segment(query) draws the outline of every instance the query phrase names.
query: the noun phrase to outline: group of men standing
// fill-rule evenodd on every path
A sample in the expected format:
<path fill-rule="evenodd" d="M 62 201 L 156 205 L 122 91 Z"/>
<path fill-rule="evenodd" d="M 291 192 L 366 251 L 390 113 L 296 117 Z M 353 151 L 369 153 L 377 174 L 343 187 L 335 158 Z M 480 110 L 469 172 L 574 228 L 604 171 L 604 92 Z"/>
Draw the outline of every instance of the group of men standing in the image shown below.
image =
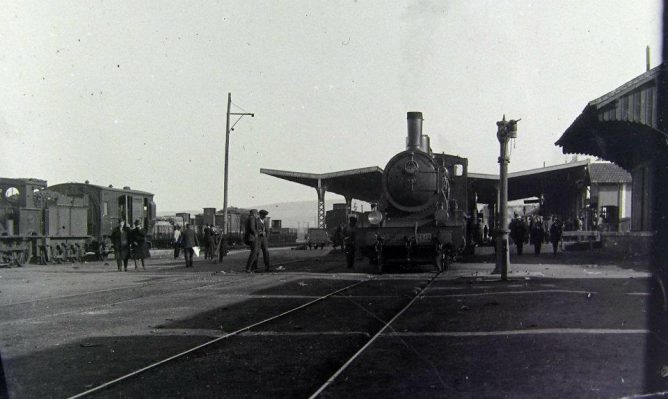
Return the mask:
<path fill-rule="evenodd" d="M 245 271 L 248 273 L 255 273 L 258 267 L 258 263 L 260 251 L 262 252 L 265 269 L 268 272 L 286 270 L 281 265 L 275 268 L 271 266 L 268 245 L 269 226 L 266 217 L 269 211 L 252 209 L 245 224 L 245 232 L 243 238 L 244 243 L 250 247 L 250 253 L 246 265 Z M 197 233 L 187 224 L 182 232 L 179 226 L 175 226 L 174 235 L 174 258 L 178 258 L 182 248 L 186 262 L 186 267 L 193 267 L 192 259 L 194 252 L 193 247 L 200 246 L 200 240 L 204 245 L 205 258 L 214 259 L 216 255 L 217 239 L 219 237 L 215 230 L 214 226 L 206 225 L 202 231 L 203 235 L 202 240 L 199 239 Z M 224 250 L 221 245 L 221 259 Z"/>
<path fill-rule="evenodd" d="M 553 249 L 553 254 L 556 256 L 559 244 L 561 242 L 563 231 L 563 223 L 557 218 L 553 216 L 550 220 L 549 227 L 540 216 L 533 217 L 528 222 L 521 218 L 518 213 L 514 213 L 514 217 L 509 226 L 510 232 L 510 237 L 516 245 L 518 255 L 522 255 L 523 251 L 523 244 L 528 243 L 534 246 L 534 251 L 535 255 L 540 255 L 542 244 L 547 241 L 551 242 Z"/>
<path fill-rule="evenodd" d="M 138 269 L 137 261 L 139 260 L 143 269 L 145 269 L 144 257 L 145 258 L 150 256 L 146 243 L 146 231 L 141 225 L 140 220 L 135 220 L 133 228 L 128 227 L 123 219 L 119 219 L 118 224 L 112 231 L 110 236 L 114 250 L 118 271 L 127 271 L 128 262 L 131 255 L 135 262 L 135 269 Z"/>

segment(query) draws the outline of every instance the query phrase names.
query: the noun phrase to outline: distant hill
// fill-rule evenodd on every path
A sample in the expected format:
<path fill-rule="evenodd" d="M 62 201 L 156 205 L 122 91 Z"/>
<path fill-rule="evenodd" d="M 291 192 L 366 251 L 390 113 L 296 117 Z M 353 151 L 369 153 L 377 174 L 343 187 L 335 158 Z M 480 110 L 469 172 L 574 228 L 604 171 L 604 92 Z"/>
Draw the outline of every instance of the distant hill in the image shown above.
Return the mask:
<path fill-rule="evenodd" d="M 289 202 L 260 205 L 253 207 L 259 210 L 264 209 L 270 212 L 268 216 L 273 220 L 282 220 L 282 227 L 293 228 L 304 227 L 307 223 L 309 227 L 317 227 L 317 201 L 299 201 L 297 202 Z M 327 203 L 329 210 L 333 206 Z"/>
<path fill-rule="evenodd" d="M 282 220 L 282 227 L 294 228 L 304 227 L 307 223 L 309 227 L 315 227 L 317 224 L 317 201 L 298 201 L 294 202 L 277 203 L 253 206 L 252 208 L 261 209 L 266 209 L 269 213 L 268 217 L 274 220 Z M 162 212 L 157 212 L 158 216 L 174 216 L 177 212 L 172 211 L 166 211 Z M 182 211 L 178 212 L 188 212 L 193 216 L 202 213 L 202 209 L 198 210 Z M 326 209 L 331 210 L 334 203 L 326 202 Z M 251 207 L 243 206 L 244 209 L 251 209 Z"/>

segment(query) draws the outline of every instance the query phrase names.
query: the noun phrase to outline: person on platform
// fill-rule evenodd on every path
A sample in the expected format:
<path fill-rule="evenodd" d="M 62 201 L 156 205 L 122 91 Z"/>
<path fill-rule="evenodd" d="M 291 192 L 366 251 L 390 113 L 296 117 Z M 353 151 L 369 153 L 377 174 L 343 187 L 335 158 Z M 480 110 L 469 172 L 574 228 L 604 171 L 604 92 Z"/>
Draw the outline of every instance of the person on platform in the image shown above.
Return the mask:
<path fill-rule="evenodd" d="M 203 237 L 202 243 L 203 245 L 204 259 L 209 259 L 210 255 L 209 238 L 210 240 L 211 233 L 211 229 L 209 224 L 206 224 L 203 230 Z"/>
<path fill-rule="evenodd" d="M 541 249 L 543 243 L 545 238 L 545 230 L 543 226 L 543 223 L 540 217 L 536 217 L 531 225 L 530 230 L 530 241 L 534 246 L 534 252 L 536 256 L 540 255 Z"/>
<path fill-rule="evenodd" d="M 145 263 L 144 259 L 147 257 L 146 234 L 145 230 L 142 228 L 140 220 L 136 219 L 134 224 L 135 224 L 134 228 L 131 232 L 131 239 L 133 251 L 133 258 L 135 265 L 135 271 L 137 268 L 137 261 L 139 260 L 143 269 L 145 270 Z"/>
<path fill-rule="evenodd" d="M 184 254 L 186 266 L 186 268 L 193 268 L 193 259 L 194 251 L 192 247 L 199 246 L 199 241 L 197 235 L 193 229 L 192 231 L 190 224 L 186 224 L 185 229 L 182 234 L 181 238 L 182 246 L 184 250 Z"/>
<path fill-rule="evenodd" d="M 217 236 L 216 231 L 213 225 L 209 225 L 209 234 L 207 246 L 208 256 L 209 259 L 213 261 L 216 259 L 217 255 L 216 248 L 217 250 Z"/>
<path fill-rule="evenodd" d="M 523 246 L 528 234 L 527 227 L 526 223 L 520 218 L 518 213 L 515 213 L 513 219 L 510 223 L 509 227 L 510 231 L 510 237 L 516 245 L 518 255 L 522 255 L 523 251 Z"/>
<path fill-rule="evenodd" d="M 357 219 L 354 215 L 349 218 L 349 223 L 344 227 L 342 232 L 343 236 L 343 240 L 346 256 L 346 263 L 348 268 L 353 268 L 355 259 L 356 247 L 356 238 L 357 228 L 356 230 Z"/>
<path fill-rule="evenodd" d="M 181 237 L 181 231 L 179 226 L 175 224 L 173 238 L 174 238 L 173 242 L 174 248 L 174 258 L 176 259 L 179 257 L 181 245 L 180 239 Z"/>
<path fill-rule="evenodd" d="M 258 245 L 257 222 L 258 218 L 256 209 L 251 209 L 245 224 L 245 230 L 243 239 L 244 243 L 250 247 L 250 251 L 245 268 L 246 273 L 254 273 L 257 268 L 257 261 L 259 248 Z"/>
<path fill-rule="evenodd" d="M 268 211 L 264 210 L 260 210 L 258 213 L 257 224 L 258 247 L 262 252 L 265 269 L 266 273 L 267 272 L 281 271 L 285 269 L 281 266 L 275 268 L 271 266 L 268 248 L 268 238 L 270 230 L 266 216 L 268 215 Z M 259 253 L 257 256 L 259 257 Z"/>
<path fill-rule="evenodd" d="M 562 238 L 563 232 L 563 227 L 561 221 L 557 218 L 555 218 L 552 223 L 550 227 L 549 234 L 551 244 L 552 242 L 553 252 L 554 256 L 558 255 L 557 254 L 559 244 Z"/>
<path fill-rule="evenodd" d="M 227 255 L 228 249 L 228 242 L 226 238 L 221 231 L 220 233 L 220 237 L 216 236 L 216 240 L 215 244 L 218 251 L 218 262 L 221 263 L 223 262 L 223 257 Z M 235 243 L 232 244 L 235 245 Z"/>
<path fill-rule="evenodd" d="M 125 221 L 119 218 L 118 226 L 113 229 L 111 233 L 111 240 L 113 245 L 115 258 L 117 263 L 118 271 L 127 271 L 128 262 L 130 249 L 129 245 L 131 232 L 129 227 L 125 225 Z"/>

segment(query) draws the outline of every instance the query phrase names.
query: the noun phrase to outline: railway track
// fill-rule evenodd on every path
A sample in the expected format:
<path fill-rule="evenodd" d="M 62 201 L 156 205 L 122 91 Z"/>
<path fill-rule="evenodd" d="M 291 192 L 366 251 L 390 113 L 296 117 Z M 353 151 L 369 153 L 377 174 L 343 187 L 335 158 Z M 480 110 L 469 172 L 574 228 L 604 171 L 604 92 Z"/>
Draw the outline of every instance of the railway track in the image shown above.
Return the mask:
<path fill-rule="evenodd" d="M 308 386 L 298 389 L 299 396 L 315 398 L 323 392 L 383 334 L 391 327 L 392 323 L 411 307 L 415 302 L 430 286 L 440 273 L 435 273 L 425 278 L 425 283 L 415 286 L 414 281 L 403 280 L 404 289 L 395 289 L 395 302 L 379 315 L 358 302 L 372 300 L 373 295 L 355 295 L 354 290 L 369 290 L 373 294 L 374 290 L 392 290 L 390 283 L 374 277 L 358 281 L 327 293 L 309 301 L 202 343 L 193 347 L 97 385 L 74 395 L 69 398 L 132 396 L 140 392 L 145 395 L 193 396 L 192 389 L 200 395 L 200 390 L 211 384 L 199 381 L 202 385 L 171 393 L 143 391 L 164 379 L 166 375 L 179 376 L 191 369 L 201 367 L 202 359 L 214 358 L 229 349 L 226 345 L 233 346 L 233 339 L 257 340 L 266 339 L 274 345 L 272 337 L 298 337 L 296 341 L 289 341 L 288 345 L 298 345 L 309 337 L 317 339 L 328 337 L 339 340 L 346 340 L 345 335 L 355 336 L 356 340 L 354 345 L 344 348 L 345 357 L 334 356 L 322 370 L 318 369 L 316 378 L 308 377 Z M 340 314 L 342 309 L 352 309 L 348 311 L 352 331 L 326 331 L 326 325 L 331 322 L 327 316 L 327 312 L 335 311 Z M 302 331 L 299 323 L 307 320 L 309 331 Z M 228 395 L 229 391 L 222 392 L 212 387 L 215 396 Z M 272 349 L 262 347 L 257 355 L 261 356 Z M 355 325 L 364 326 L 369 332 L 354 330 Z M 184 376 L 184 386 L 192 381 Z M 206 367 L 217 368 L 222 367 L 218 364 Z M 207 374 L 206 368 L 197 375 Z M 297 332 L 289 329 L 293 327 L 301 329 Z M 261 331 L 271 327 L 272 331 Z M 340 349 L 331 346 L 330 350 Z"/>

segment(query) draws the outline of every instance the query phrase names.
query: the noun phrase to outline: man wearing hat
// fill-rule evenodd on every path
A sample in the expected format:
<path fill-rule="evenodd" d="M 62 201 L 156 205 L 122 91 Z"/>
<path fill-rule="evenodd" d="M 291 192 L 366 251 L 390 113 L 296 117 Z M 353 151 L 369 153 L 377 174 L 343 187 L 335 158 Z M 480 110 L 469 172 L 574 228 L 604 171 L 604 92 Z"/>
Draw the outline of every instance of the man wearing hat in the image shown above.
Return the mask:
<path fill-rule="evenodd" d="M 244 243 L 250 246 L 250 252 L 245 269 L 246 273 L 254 273 L 257 267 L 258 249 L 258 241 L 257 226 L 258 222 L 257 211 L 256 209 L 251 209 L 245 224 L 245 230 L 243 239 Z"/>
<path fill-rule="evenodd" d="M 259 217 L 257 221 L 258 246 L 262 251 L 265 268 L 267 272 L 284 270 L 285 269 L 281 266 L 274 268 L 271 267 L 268 249 L 268 241 L 269 227 L 267 224 L 266 216 L 268 215 L 268 211 L 264 210 L 265 209 L 259 211 Z M 257 257 L 256 260 L 257 263 Z"/>

